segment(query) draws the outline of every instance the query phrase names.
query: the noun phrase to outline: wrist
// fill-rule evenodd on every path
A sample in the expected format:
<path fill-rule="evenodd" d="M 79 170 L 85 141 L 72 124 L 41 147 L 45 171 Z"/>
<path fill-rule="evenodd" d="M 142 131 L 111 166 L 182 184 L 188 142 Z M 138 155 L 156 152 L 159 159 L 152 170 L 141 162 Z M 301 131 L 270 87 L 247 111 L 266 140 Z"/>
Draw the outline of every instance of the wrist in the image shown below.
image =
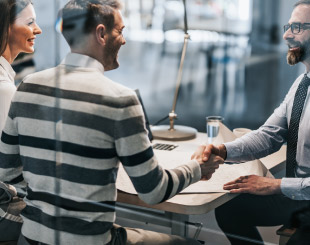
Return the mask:
<path fill-rule="evenodd" d="M 226 148 L 224 144 L 222 144 L 218 146 L 219 152 L 219 156 L 225 160 L 227 157 L 227 152 Z"/>
<path fill-rule="evenodd" d="M 281 183 L 282 179 L 274 179 L 274 193 L 277 194 L 282 194 L 281 185 Z"/>

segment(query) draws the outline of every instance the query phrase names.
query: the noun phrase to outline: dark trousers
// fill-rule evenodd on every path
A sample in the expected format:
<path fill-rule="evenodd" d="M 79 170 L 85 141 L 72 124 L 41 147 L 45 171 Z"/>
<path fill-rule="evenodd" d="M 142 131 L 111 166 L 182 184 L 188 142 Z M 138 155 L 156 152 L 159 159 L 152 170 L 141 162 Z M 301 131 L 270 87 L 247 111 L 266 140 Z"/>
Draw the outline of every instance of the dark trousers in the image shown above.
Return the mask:
<path fill-rule="evenodd" d="M 310 243 L 310 230 L 305 230 L 297 229 L 295 233 L 292 236 L 287 243 L 287 245 L 309 245 Z"/>
<path fill-rule="evenodd" d="M 166 245 L 199 245 L 200 243 L 195 240 L 190 238 L 186 238 L 174 235 L 170 235 L 156 232 L 140 229 L 120 227 L 119 225 L 114 225 L 112 229 L 111 228 L 111 232 L 112 240 L 106 245 Z M 18 241 L 17 245 L 47 245 L 47 244 L 35 241 L 25 237 L 21 234 Z"/>
<path fill-rule="evenodd" d="M 242 194 L 219 207 L 215 210 L 216 219 L 219 226 L 232 244 L 263 244 L 263 241 L 256 227 L 257 226 L 270 226 L 285 225 L 290 226 L 291 217 L 294 212 L 309 205 L 309 201 L 296 201 L 282 195 L 261 196 L 248 194 Z"/>

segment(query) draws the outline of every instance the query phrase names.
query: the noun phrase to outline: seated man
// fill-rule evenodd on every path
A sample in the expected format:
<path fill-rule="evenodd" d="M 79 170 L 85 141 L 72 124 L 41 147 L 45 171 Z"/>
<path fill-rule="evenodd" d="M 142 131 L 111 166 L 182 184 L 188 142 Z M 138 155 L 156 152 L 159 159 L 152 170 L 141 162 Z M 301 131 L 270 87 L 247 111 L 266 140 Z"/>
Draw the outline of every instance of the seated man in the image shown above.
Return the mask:
<path fill-rule="evenodd" d="M 309 160 L 310 152 L 310 95 L 309 90 L 310 78 L 310 0 L 301 0 L 296 3 L 288 24 L 284 26 L 284 33 L 283 38 L 287 42 L 289 49 L 286 59 L 291 66 L 301 62 L 305 65 L 306 69 L 305 73 L 298 77 L 292 86 L 283 102 L 260 128 L 234 141 L 215 147 L 211 145 L 206 148 L 206 156 L 212 152 L 218 154 L 229 161 L 247 161 L 261 158 L 279 150 L 282 145 L 287 142 L 286 178 L 277 179 L 255 176 L 244 176 L 224 185 L 224 189 L 234 193 L 244 193 L 221 206 L 215 210 L 216 218 L 220 227 L 232 244 L 263 244 L 263 241 L 255 226 L 274 226 L 284 224 L 288 226 L 293 213 L 309 205 L 310 195 L 310 164 Z"/>
<path fill-rule="evenodd" d="M 172 197 L 191 184 L 203 179 L 209 179 L 223 159 L 214 155 L 210 159 L 211 164 L 204 162 L 201 156 L 204 148 L 200 147 L 197 151 L 197 157 L 186 164 L 175 169 L 164 170 L 159 166 L 148 138 L 142 108 L 134 92 L 104 76 L 104 72 L 114 69 L 119 66 L 117 58 L 118 50 L 126 43 L 122 33 L 124 26 L 120 10 L 119 0 L 70 0 L 61 11 L 63 22 L 63 35 L 72 49 L 59 66 L 28 76 L 20 85 L 12 103 L 0 143 L 0 180 L 12 185 L 24 180 L 28 185 L 27 194 L 25 198 L 26 206 L 22 213 L 23 222 L 20 244 L 97 244 L 200 244 L 193 240 L 180 237 L 135 229 L 126 229 L 115 226 L 115 203 L 117 198 L 116 181 L 119 164 L 123 165 L 141 199 L 150 204 L 162 202 Z"/>

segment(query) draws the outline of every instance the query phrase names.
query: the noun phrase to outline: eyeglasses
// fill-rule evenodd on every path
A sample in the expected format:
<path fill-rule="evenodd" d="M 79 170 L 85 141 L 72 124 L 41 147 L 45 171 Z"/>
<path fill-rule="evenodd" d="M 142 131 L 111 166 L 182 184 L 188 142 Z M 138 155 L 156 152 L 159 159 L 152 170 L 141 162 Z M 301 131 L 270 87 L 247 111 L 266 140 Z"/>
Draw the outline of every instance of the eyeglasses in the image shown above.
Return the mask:
<path fill-rule="evenodd" d="M 287 24 L 283 26 L 284 32 L 284 33 L 288 31 L 290 29 L 293 34 L 302 34 L 304 30 L 309 29 L 310 29 L 310 23 L 293 23 L 291 24 Z"/>

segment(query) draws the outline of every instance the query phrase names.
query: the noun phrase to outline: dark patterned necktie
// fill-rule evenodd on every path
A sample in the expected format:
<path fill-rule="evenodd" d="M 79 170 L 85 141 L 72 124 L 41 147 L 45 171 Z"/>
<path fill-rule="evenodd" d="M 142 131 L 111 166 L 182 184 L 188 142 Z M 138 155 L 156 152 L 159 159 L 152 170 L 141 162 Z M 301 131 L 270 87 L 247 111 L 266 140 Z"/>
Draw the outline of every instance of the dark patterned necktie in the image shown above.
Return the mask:
<path fill-rule="evenodd" d="M 307 94 L 308 87 L 310 84 L 310 78 L 308 78 L 306 74 L 302 80 L 299 85 L 295 94 L 292 110 L 291 117 L 289 125 L 287 143 L 287 149 L 286 172 L 286 177 L 295 177 L 295 168 L 297 163 L 296 158 L 298 135 L 298 134 L 300 118 L 302 113 L 305 101 Z"/>

